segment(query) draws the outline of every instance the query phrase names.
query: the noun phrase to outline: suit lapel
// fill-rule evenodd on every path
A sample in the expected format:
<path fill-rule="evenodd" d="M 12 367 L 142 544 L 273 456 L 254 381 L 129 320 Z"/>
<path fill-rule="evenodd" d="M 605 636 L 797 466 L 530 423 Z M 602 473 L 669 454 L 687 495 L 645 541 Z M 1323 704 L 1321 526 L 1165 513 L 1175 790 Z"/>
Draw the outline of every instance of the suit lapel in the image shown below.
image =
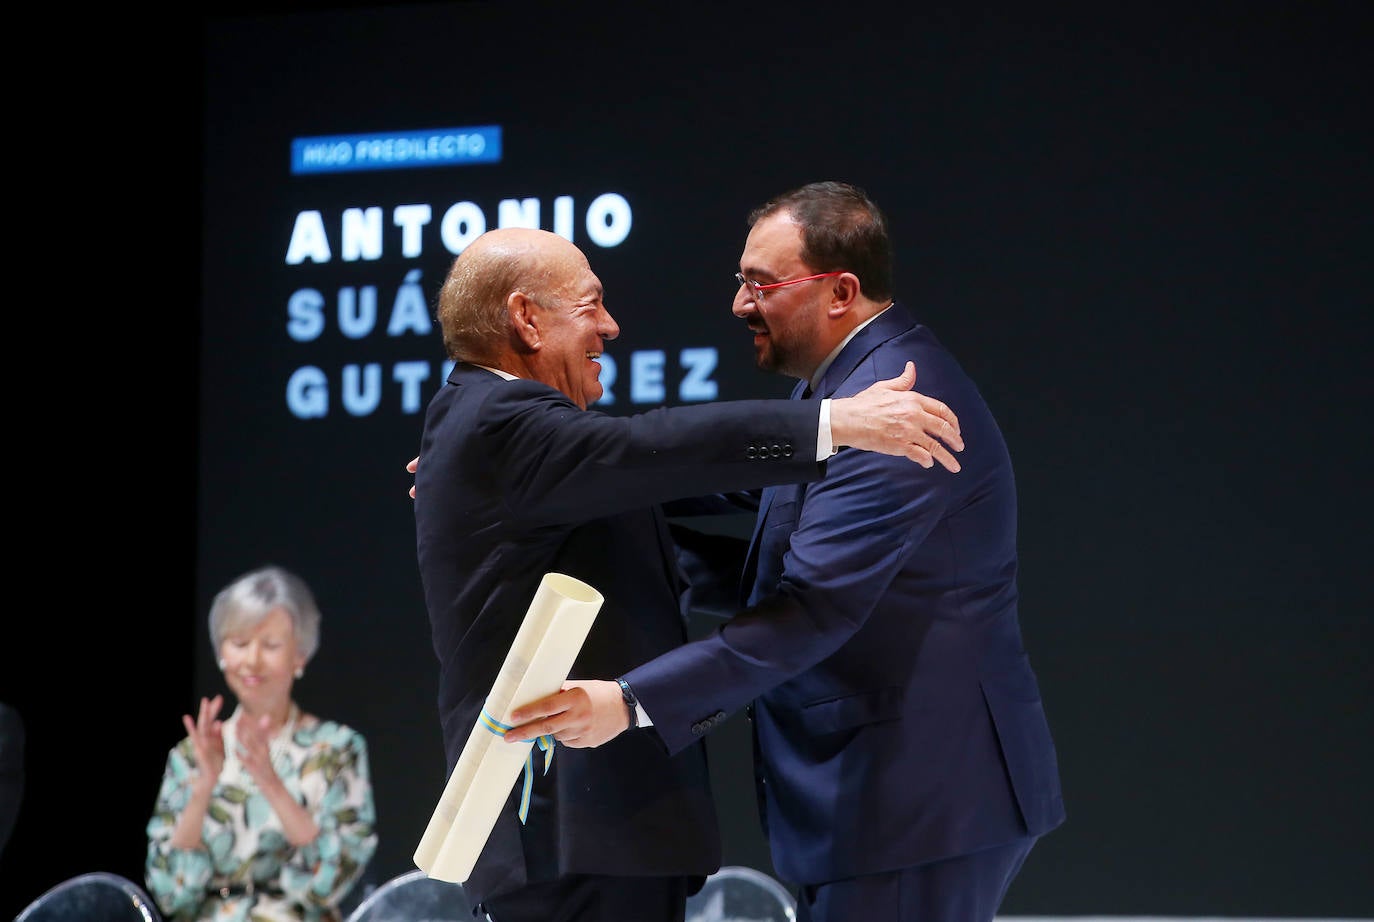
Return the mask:
<path fill-rule="evenodd" d="M 911 329 L 916 323 L 915 318 L 900 304 L 894 303 L 892 307 L 873 320 L 849 342 L 826 370 L 816 388 L 805 399 L 830 398 L 862 361 L 883 343 Z M 762 491 L 758 513 L 741 577 L 740 596 L 742 604 L 747 605 L 771 591 L 771 587 L 759 586 L 760 579 L 773 580 L 779 575 L 759 572 L 760 550 L 771 507 L 780 490 L 794 492 L 799 500 L 806 488 L 798 484 L 785 487 L 767 487 Z M 798 380 L 790 399 L 801 399 L 809 382 Z M 798 513 L 794 503 L 791 512 Z"/>
<path fill-rule="evenodd" d="M 850 376 L 858 365 L 882 344 L 906 332 L 916 325 L 916 319 L 899 303 L 895 303 L 872 321 L 849 342 L 826 370 L 816 389 L 816 395 L 820 397 L 832 397 L 841 384 Z"/>

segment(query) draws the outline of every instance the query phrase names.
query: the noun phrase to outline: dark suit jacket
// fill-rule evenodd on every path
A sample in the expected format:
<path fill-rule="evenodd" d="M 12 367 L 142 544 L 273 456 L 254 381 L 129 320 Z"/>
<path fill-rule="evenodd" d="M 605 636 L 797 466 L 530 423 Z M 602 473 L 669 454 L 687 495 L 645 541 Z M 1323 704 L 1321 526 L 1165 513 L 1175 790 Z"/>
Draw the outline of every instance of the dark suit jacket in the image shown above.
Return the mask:
<path fill-rule="evenodd" d="M 908 358 L 917 364 L 916 389 L 945 401 L 958 415 L 966 448 L 959 456 L 962 472 L 923 468 L 905 459 L 843 449 L 831 459 L 823 481 L 764 490 L 749 564 L 758 574 L 747 582 L 750 608 L 713 634 L 628 673 L 628 679 L 671 752 L 688 746 L 727 713 L 753 701 L 762 804 L 774 865 L 787 880 L 805 884 L 906 867 L 1046 832 L 1064 819 L 1055 751 L 1036 681 L 1022 644 L 1017 607 L 1016 497 L 1011 464 L 1000 430 L 973 382 L 931 332 L 898 304 L 882 314 L 847 344 L 824 375 L 815 396 L 848 397 L 876 381 L 898 375 Z"/>
<path fill-rule="evenodd" d="M 675 497 L 813 479 L 824 471 L 815 459 L 818 410 L 792 401 L 749 401 L 663 409 L 623 418 L 580 409 L 554 388 L 528 380 L 507 381 L 483 369 L 459 363 L 427 408 L 414 503 L 419 568 L 440 668 L 439 710 L 451 774 L 544 573 L 554 571 L 580 578 L 606 598 L 570 674 L 575 678 L 610 678 L 685 641 L 679 578 L 663 518 L 655 503 Z M 719 867 L 720 845 L 702 746 L 680 746 L 673 757 L 647 732 L 628 732 L 595 750 L 557 747 L 548 775 L 536 774 L 526 826 L 517 819 L 521 782 L 517 782 L 465 887 L 473 903 L 565 873 L 705 876 Z"/>

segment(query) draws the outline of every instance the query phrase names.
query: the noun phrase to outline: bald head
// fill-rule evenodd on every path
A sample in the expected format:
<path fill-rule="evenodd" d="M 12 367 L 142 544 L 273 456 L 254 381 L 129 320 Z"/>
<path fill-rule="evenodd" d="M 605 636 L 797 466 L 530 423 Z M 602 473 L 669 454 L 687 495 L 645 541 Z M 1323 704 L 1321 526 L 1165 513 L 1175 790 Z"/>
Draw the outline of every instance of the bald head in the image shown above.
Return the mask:
<path fill-rule="evenodd" d="M 483 234 L 456 258 L 440 293 L 437 315 L 449 357 L 498 369 L 518 377 L 537 380 L 558 389 L 584 409 L 604 394 L 599 379 L 603 343 L 616 338 L 620 329 L 603 304 L 603 287 L 580 249 L 559 235 L 538 229 L 504 228 Z"/>
<path fill-rule="evenodd" d="M 583 251 L 561 236 L 544 230 L 524 228 L 500 228 L 483 233 L 455 259 L 440 292 L 436 314 L 448 356 L 457 360 L 499 366 L 498 357 L 514 346 L 508 304 L 511 293 L 520 292 L 541 303 L 557 297 L 569 279 L 590 269 Z"/>

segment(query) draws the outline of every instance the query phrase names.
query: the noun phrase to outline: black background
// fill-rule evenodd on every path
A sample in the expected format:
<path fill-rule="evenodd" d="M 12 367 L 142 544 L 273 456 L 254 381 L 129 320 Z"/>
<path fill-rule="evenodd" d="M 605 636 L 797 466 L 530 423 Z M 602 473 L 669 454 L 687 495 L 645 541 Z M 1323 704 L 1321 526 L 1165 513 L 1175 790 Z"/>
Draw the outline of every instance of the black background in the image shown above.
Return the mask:
<path fill-rule="evenodd" d="M 0 860 L 0 918 L 65 877 L 100 868 L 141 880 L 146 824 L 167 750 L 183 734 L 178 717 L 218 686 L 202 631 L 210 594 L 235 574 L 268 559 L 296 568 L 316 586 L 326 616 L 322 654 L 297 689 L 303 705 L 361 728 L 372 746 L 382 844 L 369 883 L 403 872 L 443 781 L 433 672 L 414 561 L 405 465 L 418 441 L 418 415 L 300 422 L 283 415 L 278 350 L 282 303 L 297 281 L 281 271 L 282 224 L 300 208 L 472 200 L 625 191 L 637 204 L 633 243 L 613 252 L 584 244 L 625 333 L 621 348 L 705 337 L 730 362 L 749 349 L 726 309 L 749 206 L 813 178 L 863 184 L 887 210 L 898 249 L 897 290 L 962 358 L 1002 423 L 1016 464 L 1021 507 L 1022 621 L 1058 745 L 1070 820 L 1038 846 L 1002 908 L 1007 914 L 1374 916 L 1370 873 L 1371 791 L 1368 384 L 1372 175 L 1368 116 L 1370 11 L 1359 3 L 1035 7 L 678 6 L 465 3 L 330 12 L 280 19 L 281 4 L 226 4 L 158 20 L 110 10 L 57 20 L 33 34 L 70 80 L 39 68 L 22 81 L 18 114 L 36 116 L 14 145 L 12 226 L 18 233 L 11 382 L 14 551 L 0 690 L 29 720 L 28 783 L 19 823 Z M 508 158 L 473 186 L 476 167 L 308 182 L 286 176 L 283 137 L 489 123 L 505 126 Z M 731 863 L 767 865 L 752 823 L 738 721 L 711 740 Z M 338 345 L 339 361 L 439 356 L 430 346 Z M 780 392 L 784 380 L 729 374 L 727 397 Z M 365 280 L 393 286 L 408 266 L 391 260 Z M 431 292 L 449 257 L 429 250 L 423 268 Z M 216 56 L 228 36 L 252 46 L 228 63 Z"/>

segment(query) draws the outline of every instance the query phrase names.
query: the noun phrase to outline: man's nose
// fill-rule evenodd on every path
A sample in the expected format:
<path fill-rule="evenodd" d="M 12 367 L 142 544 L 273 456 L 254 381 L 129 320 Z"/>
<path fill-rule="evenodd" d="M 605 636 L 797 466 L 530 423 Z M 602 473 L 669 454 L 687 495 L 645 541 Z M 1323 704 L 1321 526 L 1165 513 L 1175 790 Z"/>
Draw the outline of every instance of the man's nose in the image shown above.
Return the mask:
<path fill-rule="evenodd" d="M 748 291 L 747 287 L 742 285 L 736 294 L 732 304 L 732 313 L 737 317 L 743 319 L 755 311 L 757 306 L 752 294 Z"/>
<path fill-rule="evenodd" d="M 619 336 L 620 328 L 609 312 L 604 312 L 604 318 L 601 327 L 600 334 L 603 340 L 610 341 L 615 339 Z"/>

